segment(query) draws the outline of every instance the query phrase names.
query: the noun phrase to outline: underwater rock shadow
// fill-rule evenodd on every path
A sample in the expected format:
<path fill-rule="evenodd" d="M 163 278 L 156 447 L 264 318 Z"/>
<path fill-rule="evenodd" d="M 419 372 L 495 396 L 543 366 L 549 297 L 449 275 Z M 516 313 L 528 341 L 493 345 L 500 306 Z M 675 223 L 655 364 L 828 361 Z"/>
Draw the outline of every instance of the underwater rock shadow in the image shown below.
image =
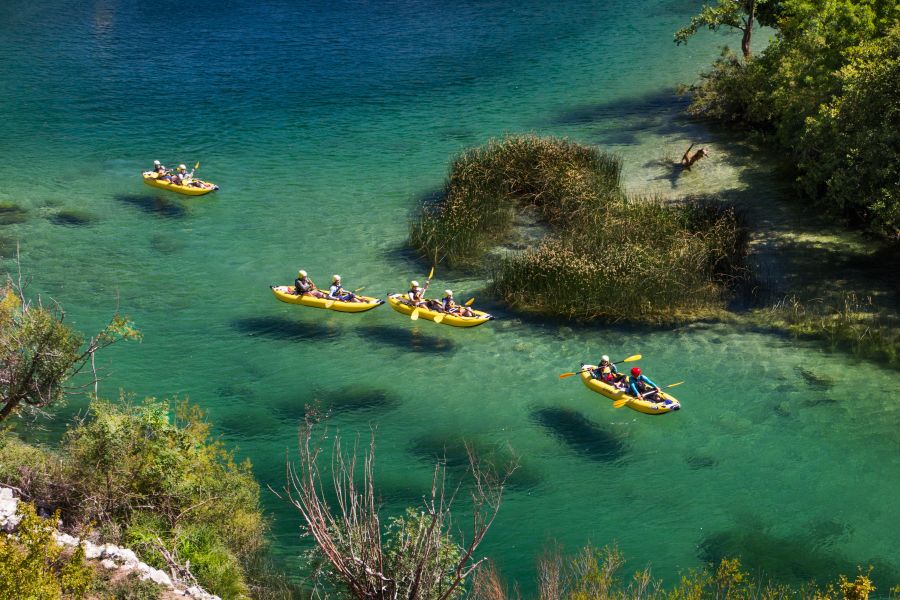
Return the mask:
<path fill-rule="evenodd" d="M 569 409 L 557 408 L 544 408 L 532 412 L 532 419 L 575 452 L 589 459 L 600 462 L 614 462 L 624 457 L 626 453 L 626 445 L 618 436 L 604 429 L 578 412 Z"/>
<path fill-rule="evenodd" d="M 718 565 L 723 558 L 739 558 L 744 569 L 751 572 L 762 573 L 776 581 L 799 583 L 816 580 L 820 584 L 833 579 L 839 574 L 853 574 L 859 565 L 864 564 L 873 566 L 872 578 L 880 589 L 900 581 L 900 574 L 884 561 L 879 559 L 855 560 L 831 549 L 837 539 L 846 533 L 847 528 L 843 524 L 830 520 L 808 525 L 801 534 L 777 535 L 767 532 L 762 524 L 725 530 L 705 537 L 698 546 L 698 558 L 711 565 Z"/>
<path fill-rule="evenodd" d="M 51 223 L 62 226 L 75 227 L 87 227 L 95 223 L 97 219 L 93 214 L 87 212 L 74 209 L 64 209 L 50 215 L 47 218 Z"/>
<path fill-rule="evenodd" d="M 411 329 L 407 327 L 380 325 L 372 325 L 370 326 L 361 326 L 356 329 L 358 334 L 370 340 L 405 351 L 417 353 L 419 352 L 440 354 L 445 353 L 455 353 L 458 349 L 458 344 L 452 340 L 421 332 L 416 328 Z"/>
<path fill-rule="evenodd" d="M 342 332 L 338 329 L 329 327 L 321 323 L 307 323 L 277 316 L 261 316 L 240 318 L 233 320 L 231 324 L 233 328 L 241 333 L 251 336 L 257 336 L 286 341 L 301 341 L 316 340 L 320 341 L 337 337 Z"/>
<path fill-rule="evenodd" d="M 308 414 L 313 412 L 324 415 L 386 412 L 400 406 L 400 398 L 384 389 L 362 385 L 351 385 L 342 387 L 318 389 L 303 397 L 283 396 L 271 402 L 270 407 L 282 421 L 301 422 Z"/>
<path fill-rule="evenodd" d="M 406 450 L 424 464 L 432 466 L 439 463 L 444 463 L 448 471 L 453 473 L 464 486 L 471 482 L 465 475 L 470 465 L 468 451 L 466 445 L 467 441 L 477 459 L 483 464 L 491 468 L 498 474 L 502 474 L 512 461 L 518 462 L 518 466 L 507 481 L 507 488 L 519 491 L 532 490 L 540 486 L 545 481 L 540 472 L 523 462 L 522 458 L 515 455 L 514 450 L 504 446 L 497 447 L 454 436 L 424 435 L 412 441 Z"/>
<path fill-rule="evenodd" d="M 142 194 L 119 194 L 114 196 L 117 201 L 126 204 L 136 207 L 148 214 L 167 219 L 180 219 L 186 216 L 188 212 L 184 207 L 172 200 L 157 196 Z"/>

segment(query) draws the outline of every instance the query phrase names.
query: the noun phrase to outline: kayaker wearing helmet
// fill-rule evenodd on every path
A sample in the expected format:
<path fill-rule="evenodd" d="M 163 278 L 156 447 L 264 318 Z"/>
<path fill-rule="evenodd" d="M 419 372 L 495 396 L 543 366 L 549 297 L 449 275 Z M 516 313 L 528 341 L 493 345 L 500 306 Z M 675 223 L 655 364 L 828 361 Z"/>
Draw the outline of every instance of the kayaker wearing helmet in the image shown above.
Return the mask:
<path fill-rule="evenodd" d="M 411 306 L 418 307 L 428 306 L 424 298 L 424 294 L 429 283 L 427 280 L 425 288 L 419 286 L 419 282 L 415 280 L 410 282 L 410 288 L 403 302 Z"/>
<path fill-rule="evenodd" d="M 190 185 L 193 175 L 193 169 L 189 174 L 186 170 L 186 164 L 180 164 L 177 168 L 173 176 L 173 182 L 182 185 Z"/>
<path fill-rule="evenodd" d="M 327 297 L 331 299 L 347 302 L 365 302 L 354 294 L 354 293 L 344 289 L 341 284 L 341 279 L 340 275 L 335 274 L 332 280 L 332 284 L 330 287 L 330 291 Z"/>
<path fill-rule="evenodd" d="M 308 276 L 307 272 L 301 269 L 298 272 L 297 278 L 295 280 L 295 294 L 300 296 L 304 295 L 308 295 L 319 298 L 324 298 L 326 295 L 317 288 L 312 280 Z"/>
<path fill-rule="evenodd" d="M 618 373 L 617 369 L 614 363 L 611 363 L 608 355 L 603 355 L 598 366 L 591 372 L 593 378 L 601 380 L 605 382 L 611 382 L 615 380 L 615 377 Z"/>
<path fill-rule="evenodd" d="M 157 174 L 157 178 L 160 179 L 167 174 L 167 170 L 164 165 L 163 166 L 159 160 L 154 160 L 154 164 L 153 171 Z"/>
<path fill-rule="evenodd" d="M 644 375 L 639 367 L 635 367 L 631 369 L 631 376 L 628 388 L 633 396 L 643 399 L 647 399 L 653 402 L 660 402 L 659 394 L 660 389 L 657 385 Z"/>
<path fill-rule="evenodd" d="M 455 303 L 452 290 L 447 289 L 444 293 L 444 296 L 442 302 L 442 309 L 445 313 L 458 315 L 464 317 L 471 317 L 475 315 L 470 308 L 466 306 L 462 306 Z"/>

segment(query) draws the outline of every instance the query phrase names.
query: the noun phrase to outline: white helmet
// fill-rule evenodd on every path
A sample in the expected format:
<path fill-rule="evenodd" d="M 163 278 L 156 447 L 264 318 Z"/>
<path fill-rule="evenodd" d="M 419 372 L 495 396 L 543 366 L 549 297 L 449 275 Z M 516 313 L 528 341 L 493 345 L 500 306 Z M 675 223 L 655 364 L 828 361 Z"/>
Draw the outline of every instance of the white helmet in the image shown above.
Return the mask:
<path fill-rule="evenodd" d="M 608 355 L 603 355 L 601 358 L 601 362 L 609 362 L 610 360 Z"/>
<path fill-rule="evenodd" d="M 186 170 L 186 168 L 185 164 L 180 164 L 178 167 L 178 169 L 182 170 Z"/>
<path fill-rule="evenodd" d="M 448 289 L 444 291 L 444 295 L 447 297 L 452 297 L 453 295 L 453 291 Z"/>
<path fill-rule="evenodd" d="M 298 276 L 302 278 L 308 277 L 307 276 L 307 272 L 304 270 L 299 270 L 298 272 Z"/>
<path fill-rule="evenodd" d="M 160 166 L 161 164 L 159 160 L 154 160 L 153 162 L 154 166 Z"/>
<path fill-rule="evenodd" d="M 416 288 L 419 287 L 419 282 L 415 280 L 414 280 L 412 281 L 411 282 L 411 286 Z"/>
<path fill-rule="evenodd" d="M 341 280 L 341 276 L 337 274 L 336 274 L 334 275 L 333 276 L 333 282 L 340 282 Z"/>

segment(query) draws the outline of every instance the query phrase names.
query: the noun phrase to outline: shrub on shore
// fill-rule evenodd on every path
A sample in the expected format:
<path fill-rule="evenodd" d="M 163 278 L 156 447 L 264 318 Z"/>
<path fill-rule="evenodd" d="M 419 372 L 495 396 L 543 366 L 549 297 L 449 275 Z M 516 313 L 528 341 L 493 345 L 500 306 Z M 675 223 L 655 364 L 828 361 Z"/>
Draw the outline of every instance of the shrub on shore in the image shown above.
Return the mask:
<path fill-rule="evenodd" d="M 68 430 L 59 453 L 26 445 L 8 433 L 0 435 L 0 451 L 4 458 L 0 467 L 0 482 L 20 488 L 25 498 L 45 509 L 59 510 L 66 527 L 83 533 L 97 527 L 104 541 L 132 546 L 146 562 L 158 568 L 168 568 L 161 552 L 164 548 L 183 564 L 190 560 L 192 573 L 206 589 L 229 599 L 249 596 L 248 574 L 242 566 L 255 561 L 265 548 L 266 525 L 259 504 L 259 487 L 247 462 L 237 464 L 232 453 L 210 435 L 209 426 L 199 408 L 180 402 L 171 419 L 169 402 L 148 399 L 141 403 L 92 401 L 87 417 Z"/>
<path fill-rule="evenodd" d="M 454 266 L 472 266 L 510 233 L 516 210 L 531 208 L 552 231 L 534 248 L 504 256 L 489 267 L 492 294 L 518 310 L 568 318 L 661 323 L 702 318 L 725 308 L 733 281 L 742 276 L 747 237 L 742 221 L 732 208 L 712 199 L 692 198 L 670 203 L 656 198 L 627 197 L 620 184 L 621 159 L 567 140 L 523 136 L 507 138 L 465 151 L 454 161 L 441 200 L 423 205 L 410 227 L 410 241 L 416 249 L 436 262 L 442 259 Z"/>

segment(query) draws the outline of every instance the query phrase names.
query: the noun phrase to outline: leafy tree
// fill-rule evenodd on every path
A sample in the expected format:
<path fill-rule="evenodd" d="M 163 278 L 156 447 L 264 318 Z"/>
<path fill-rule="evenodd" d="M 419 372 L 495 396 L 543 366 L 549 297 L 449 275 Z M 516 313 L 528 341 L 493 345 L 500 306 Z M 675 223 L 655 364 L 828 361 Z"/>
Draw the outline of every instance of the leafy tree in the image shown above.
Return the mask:
<path fill-rule="evenodd" d="M 64 323 L 65 314 L 58 304 L 45 308 L 39 298 L 36 303 L 25 299 L 22 285 L 14 283 L 8 276 L 5 290 L 0 291 L 0 405 L 0 422 L 24 407 L 37 410 L 62 401 L 67 391 L 65 385 L 70 378 L 89 366 L 93 372 L 96 392 L 97 373 L 94 367 L 94 354 L 122 339 L 140 339 L 140 333 L 126 317 L 115 315 L 105 328 L 87 341 Z"/>
<path fill-rule="evenodd" d="M 705 4 L 699 14 L 693 17 L 688 25 L 675 33 L 674 40 L 679 45 L 687 43 L 688 39 L 700 29 L 704 27 L 716 32 L 724 26 L 742 31 L 741 49 L 745 60 L 750 58 L 752 52 L 751 47 L 752 35 L 759 6 L 763 4 L 766 0 L 719 0 L 716 5 Z"/>

